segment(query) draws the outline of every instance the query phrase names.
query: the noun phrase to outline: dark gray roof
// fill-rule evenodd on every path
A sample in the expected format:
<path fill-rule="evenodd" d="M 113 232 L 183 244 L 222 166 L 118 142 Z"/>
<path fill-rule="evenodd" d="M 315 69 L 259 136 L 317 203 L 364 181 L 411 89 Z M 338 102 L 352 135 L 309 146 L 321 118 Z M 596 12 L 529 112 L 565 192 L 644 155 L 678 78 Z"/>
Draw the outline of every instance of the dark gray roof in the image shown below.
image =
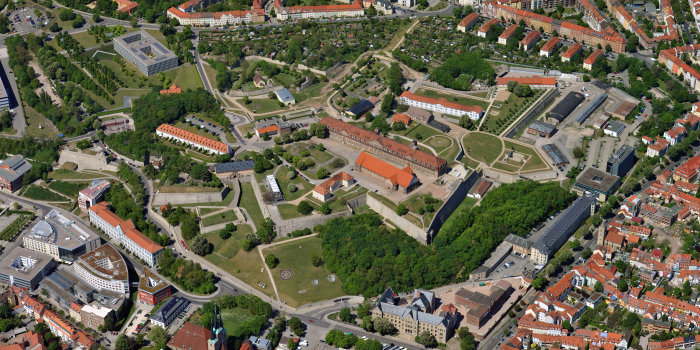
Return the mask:
<path fill-rule="evenodd" d="M 566 157 L 561 151 L 555 144 L 544 144 L 542 148 L 555 165 L 560 164 L 568 164 L 569 160 Z"/>
<path fill-rule="evenodd" d="M 215 164 L 214 169 L 215 167 L 215 173 L 238 172 L 242 171 L 253 170 L 255 164 L 253 160 L 247 160 L 243 161 L 238 161 L 223 163 Z"/>
<path fill-rule="evenodd" d="M 536 120 L 530 124 L 529 128 L 537 131 L 540 132 L 548 134 L 552 133 L 555 129 L 556 128 L 554 125 L 538 120 Z"/>
<path fill-rule="evenodd" d="M 552 255 L 566 239 L 571 234 L 580 226 L 581 222 L 587 218 L 590 214 L 590 209 L 592 204 L 596 203 L 596 199 L 586 196 L 581 196 L 575 200 L 557 220 L 533 245 L 534 248 L 545 254 Z M 565 239 L 563 236 L 567 236 Z"/>
<path fill-rule="evenodd" d="M 380 302 L 376 306 L 384 313 L 385 313 L 397 316 L 403 319 L 406 318 L 411 318 L 419 322 L 431 324 L 437 326 L 441 324 L 444 324 L 446 328 L 449 328 L 449 321 L 447 318 L 451 316 L 442 317 L 405 307 Z"/>
<path fill-rule="evenodd" d="M 28 162 L 20 155 L 15 155 L 1 162 L 0 163 L 0 178 L 2 178 L 9 182 L 15 181 L 15 180 L 23 175 L 31 169 L 32 165 Z M 2 168 L 5 166 L 9 167 L 9 169 Z"/>
<path fill-rule="evenodd" d="M 589 167 L 580 174 L 576 180 L 576 184 L 580 184 L 598 191 L 602 193 L 607 193 L 619 180 L 619 176 L 612 175 L 592 167 Z"/>
<path fill-rule="evenodd" d="M 598 108 L 608 97 L 606 93 L 602 93 L 594 98 L 591 102 L 584 107 L 575 118 L 574 121 L 579 124 L 582 124 L 594 110 Z"/>
<path fill-rule="evenodd" d="M 583 94 L 576 92 L 571 91 L 550 111 L 550 116 L 556 119 L 560 122 L 564 120 L 585 98 Z"/>
<path fill-rule="evenodd" d="M 347 112 L 353 115 L 358 116 L 363 114 L 367 112 L 373 108 L 375 106 L 368 100 L 364 99 L 359 102 L 355 105 L 350 108 Z"/>
<path fill-rule="evenodd" d="M 626 127 L 627 126 L 623 123 L 618 121 L 612 120 L 611 120 L 605 128 L 607 130 L 615 132 L 619 135 Z"/>
<path fill-rule="evenodd" d="M 621 147 L 613 153 L 613 155 L 609 158 L 608 162 L 614 163 L 618 163 L 626 159 L 629 155 L 629 154 L 635 152 L 634 148 L 631 147 L 627 145 L 624 145 Z"/>
<path fill-rule="evenodd" d="M 164 323 L 166 323 L 166 320 L 171 320 L 173 315 L 172 314 L 181 310 L 183 303 L 185 306 L 189 304 L 189 300 L 175 296 L 173 296 L 165 302 L 157 312 L 151 316 L 151 319 Z"/>
<path fill-rule="evenodd" d="M 505 241 L 514 245 L 528 249 L 532 246 L 532 242 L 525 238 L 513 234 L 509 234 L 505 239 Z"/>

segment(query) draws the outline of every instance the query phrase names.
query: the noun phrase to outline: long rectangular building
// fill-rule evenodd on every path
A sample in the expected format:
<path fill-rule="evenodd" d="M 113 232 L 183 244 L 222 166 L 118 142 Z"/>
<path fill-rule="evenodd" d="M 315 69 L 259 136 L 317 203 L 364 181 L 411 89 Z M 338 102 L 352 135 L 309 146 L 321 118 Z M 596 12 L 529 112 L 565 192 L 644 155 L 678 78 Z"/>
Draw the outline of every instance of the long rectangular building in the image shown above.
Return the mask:
<path fill-rule="evenodd" d="M 100 237 L 81 224 L 66 217 L 55 209 L 53 209 L 40 221 L 31 229 L 30 233 L 23 237 L 23 246 L 28 249 L 47 254 L 58 260 L 72 262 L 81 255 L 96 249 L 101 245 Z"/>
<path fill-rule="evenodd" d="M 590 29 L 570 22 L 557 20 L 550 17 L 503 4 L 496 1 L 485 1 L 483 15 L 493 18 L 502 18 L 506 20 L 512 20 L 516 22 L 523 20 L 527 27 L 541 28 L 547 33 L 558 32 L 558 36 L 565 37 L 579 41 L 591 46 L 597 46 L 606 47 L 606 45 L 610 45 L 613 51 L 617 53 L 625 52 L 626 40 L 616 32 L 606 23 L 602 23 L 599 30 Z"/>
<path fill-rule="evenodd" d="M 195 12 L 210 2 L 207 0 L 189 0 L 175 7 L 170 7 L 166 13 L 168 18 L 173 18 L 178 20 L 181 25 L 204 26 L 215 26 L 238 25 L 244 23 L 263 23 L 265 20 L 265 13 L 262 7 L 260 0 L 253 1 L 252 9 L 248 10 L 213 12 Z"/>
<path fill-rule="evenodd" d="M 682 55 L 686 53 L 693 58 L 700 50 L 700 44 L 695 44 L 686 46 L 670 48 L 671 49 L 662 50 L 659 54 L 658 62 L 663 65 L 673 73 L 688 84 L 696 92 L 700 92 L 700 73 L 690 65 L 686 63 L 681 59 Z"/>
<path fill-rule="evenodd" d="M 116 243 L 120 243 L 124 245 L 125 249 L 131 252 L 151 267 L 155 266 L 157 261 L 157 255 L 163 251 L 163 247 L 155 243 L 135 228 L 131 219 L 125 221 L 109 210 L 109 204 L 104 201 L 93 206 L 88 210 L 91 223 L 103 231 Z"/>
<path fill-rule="evenodd" d="M 575 200 L 557 220 L 531 247 L 531 259 L 538 264 L 546 264 L 548 260 L 564 243 L 593 212 L 592 208 L 596 202 L 595 198 L 585 196 L 581 196 Z"/>
<path fill-rule="evenodd" d="M 149 76 L 156 74 L 160 72 L 178 67 L 178 57 L 171 51 L 166 48 L 150 34 L 144 30 L 139 31 L 130 33 L 114 38 L 113 41 L 115 51 L 137 67 L 144 75 Z"/>
<path fill-rule="evenodd" d="M 441 158 L 390 139 L 381 135 L 355 126 L 337 119 L 330 117 L 326 117 L 319 122 L 327 126 L 331 138 L 369 152 L 373 154 L 398 163 L 407 165 L 416 171 L 425 173 L 435 176 L 439 176 L 447 170 L 447 162 Z"/>
<path fill-rule="evenodd" d="M 284 6 L 280 0 L 275 0 L 273 6 L 275 10 L 277 19 L 281 21 L 289 20 L 310 19 L 317 19 L 337 17 L 357 17 L 364 16 L 364 9 L 361 0 L 355 0 L 352 4 L 342 5 L 329 5 L 307 6 L 292 6 L 290 7 Z"/>
<path fill-rule="evenodd" d="M 424 109 L 440 113 L 457 116 L 457 117 L 466 116 L 473 120 L 477 120 L 481 118 L 484 112 L 483 109 L 479 106 L 464 105 L 449 101 L 443 98 L 438 98 L 438 99 L 414 94 L 409 91 L 404 91 L 399 98 L 399 102 L 406 105 Z"/>
<path fill-rule="evenodd" d="M 199 149 L 216 154 L 227 154 L 231 152 L 231 148 L 225 143 L 207 138 L 179 128 L 166 124 L 162 124 L 156 129 L 156 134 L 161 137 L 175 140 L 192 146 Z"/>

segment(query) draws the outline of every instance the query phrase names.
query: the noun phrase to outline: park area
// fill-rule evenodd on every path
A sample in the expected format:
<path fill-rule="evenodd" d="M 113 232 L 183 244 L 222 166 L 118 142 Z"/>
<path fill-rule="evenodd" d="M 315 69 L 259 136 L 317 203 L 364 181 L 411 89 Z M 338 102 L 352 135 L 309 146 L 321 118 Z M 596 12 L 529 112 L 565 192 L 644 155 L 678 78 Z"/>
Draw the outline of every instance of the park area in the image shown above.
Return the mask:
<path fill-rule="evenodd" d="M 504 145 L 505 143 L 505 153 L 502 159 L 492 164 L 493 168 L 513 173 L 520 173 L 545 170 L 550 169 L 536 150 L 532 147 L 505 140 Z"/>
<path fill-rule="evenodd" d="M 314 236 L 275 245 L 263 250 L 264 257 L 271 254 L 278 258 L 280 264 L 271 270 L 280 298 L 290 306 L 297 307 L 308 303 L 331 299 L 345 294 L 342 290 L 342 284 L 340 280 L 329 272 L 324 264 L 315 267 L 312 261 L 312 256 L 322 257 L 321 244 L 323 240 Z"/>
<path fill-rule="evenodd" d="M 493 162 L 499 157 L 503 150 L 503 142 L 498 137 L 488 134 L 480 132 L 470 132 L 463 137 L 463 145 L 466 156 L 478 162 L 489 164 Z"/>
<path fill-rule="evenodd" d="M 300 166 L 294 162 L 297 167 L 308 177 L 312 179 L 317 179 L 317 173 L 320 168 L 325 168 L 331 174 L 340 168 L 346 165 L 347 161 L 343 158 L 326 150 L 319 150 L 318 145 L 310 142 L 297 142 L 285 148 L 285 150 L 291 153 L 294 158 L 298 157 L 301 159 L 299 163 L 303 162 L 305 166 Z"/>

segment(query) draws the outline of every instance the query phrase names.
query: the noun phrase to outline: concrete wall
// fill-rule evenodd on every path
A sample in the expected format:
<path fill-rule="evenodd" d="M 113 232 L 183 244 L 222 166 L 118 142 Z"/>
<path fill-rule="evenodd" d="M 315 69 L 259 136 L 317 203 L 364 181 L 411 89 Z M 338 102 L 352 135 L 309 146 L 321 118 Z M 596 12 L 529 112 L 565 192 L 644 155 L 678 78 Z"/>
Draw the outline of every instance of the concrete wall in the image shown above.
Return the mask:
<path fill-rule="evenodd" d="M 186 193 L 165 193 L 159 192 L 154 196 L 153 205 L 174 204 L 202 203 L 205 202 L 221 202 L 230 189 L 227 186 L 222 191 L 210 192 Z"/>
<path fill-rule="evenodd" d="M 519 131 L 526 127 L 545 109 L 553 102 L 556 97 L 560 94 L 558 89 L 554 89 L 549 92 L 549 95 L 544 98 L 535 106 L 534 106 L 526 116 L 520 120 L 517 125 L 510 130 L 505 136 L 512 139 Z"/>
<path fill-rule="evenodd" d="M 366 198 L 366 204 L 373 210 L 386 219 L 392 222 L 399 228 L 418 241 L 423 244 L 429 244 L 429 239 L 428 235 L 424 229 L 418 227 L 406 219 L 396 214 L 395 210 L 385 205 L 375 198 L 370 195 L 364 195 Z"/>
<path fill-rule="evenodd" d="M 482 174 L 481 172 L 472 172 L 463 182 L 462 180 L 449 197 L 438 210 L 428 228 L 427 232 L 429 241 L 431 241 L 439 231 L 443 224 L 462 202 L 468 193 L 469 189 L 476 184 L 479 179 L 481 178 Z"/>
<path fill-rule="evenodd" d="M 74 151 L 65 150 L 61 151 L 58 163 L 62 164 L 66 162 L 72 162 L 78 165 L 78 170 L 92 169 L 99 170 L 117 171 L 116 163 L 107 164 L 106 158 L 100 154 L 96 155 L 92 155 Z"/>

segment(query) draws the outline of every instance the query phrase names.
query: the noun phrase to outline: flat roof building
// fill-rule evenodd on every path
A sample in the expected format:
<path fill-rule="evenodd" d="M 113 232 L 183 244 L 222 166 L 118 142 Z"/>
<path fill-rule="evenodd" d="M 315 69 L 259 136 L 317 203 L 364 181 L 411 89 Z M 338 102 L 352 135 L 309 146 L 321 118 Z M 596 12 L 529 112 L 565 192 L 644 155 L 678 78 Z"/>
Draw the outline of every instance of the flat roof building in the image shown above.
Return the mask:
<path fill-rule="evenodd" d="M 53 208 L 45 217 L 32 227 L 31 231 L 23 237 L 23 246 L 28 249 L 46 254 L 51 256 L 55 259 L 68 262 L 72 262 L 84 253 L 90 252 L 98 248 L 101 243 L 100 237 L 82 224 L 74 221 L 64 216 L 57 210 Z"/>
<path fill-rule="evenodd" d="M 73 265 L 75 274 L 88 284 L 98 290 L 108 290 L 123 294 L 128 294 L 129 290 L 128 269 L 125 261 L 121 254 L 111 244 L 107 243 L 97 249 L 78 258 Z"/>
<path fill-rule="evenodd" d="M 593 196 L 600 201 L 606 201 L 607 197 L 613 194 L 620 184 L 620 177 L 618 176 L 609 174 L 595 168 L 589 167 L 582 172 L 577 178 L 574 185 L 574 191 L 583 196 L 584 194 Z"/>
<path fill-rule="evenodd" d="M 552 108 L 549 113 L 548 121 L 551 123 L 560 123 L 585 100 L 585 96 L 579 92 L 570 92 Z"/>
<path fill-rule="evenodd" d="M 358 117 L 368 112 L 374 108 L 374 104 L 368 100 L 367 99 L 363 99 L 356 104 L 354 105 L 346 111 L 347 114 L 354 117 Z"/>
<path fill-rule="evenodd" d="M 616 176 L 623 177 L 631 170 L 634 165 L 635 161 L 635 149 L 627 145 L 624 145 L 614 152 L 612 156 L 608 159 L 606 167 L 606 172 Z"/>
<path fill-rule="evenodd" d="M 280 189 L 276 179 L 275 179 L 274 175 L 270 174 L 266 176 L 266 180 L 265 180 L 268 187 L 272 193 L 275 201 L 283 200 L 283 194 Z"/>
<path fill-rule="evenodd" d="M 113 39 L 114 47 L 115 51 L 137 67 L 144 75 L 149 76 L 156 74 L 160 72 L 178 67 L 178 57 L 171 51 L 166 48 L 150 34 L 144 30 L 139 31 L 126 34 Z"/>
<path fill-rule="evenodd" d="M 226 177 L 230 177 L 238 175 L 251 174 L 254 172 L 254 168 L 255 162 L 250 159 L 249 160 L 228 162 L 226 163 L 219 163 L 214 165 L 214 171 L 218 178 Z"/>
<path fill-rule="evenodd" d="M 32 165 L 20 155 L 15 155 L 0 162 L 0 190 L 9 190 L 10 192 L 14 192 L 22 187 L 22 183 L 23 175 L 31 169 Z"/>
<path fill-rule="evenodd" d="M 165 329 L 172 323 L 175 319 L 190 303 L 190 301 L 186 299 L 180 297 L 174 296 L 167 300 L 156 313 L 151 316 L 151 320 L 153 324 L 161 327 Z"/>
<path fill-rule="evenodd" d="M 280 88 L 282 89 L 275 90 L 275 94 L 278 100 L 286 106 L 295 104 L 296 102 L 295 98 L 288 89 L 284 88 Z"/>
<path fill-rule="evenodd" d="M 33 290 L 38 286 L 40 282 L 56 265 L 56 263 L 51 256 L 20 247 L 16 247 L 9 251 L 5 258 L 0 263 L 0 283 L 26 288 Z"/>
<path fill-rule="evenodd" d="M 549 258 L 557 251 L 589 216 L 593 214 L 596 202 L 594 198 L 586 196 L 581 196 L 574 201 L 560 216 L 552 226 L 548 229 L 533 244 L 530 252 L 531 258 L 535 263 L 543 265 L 547 263 Z"/>
<path fill-rule="evenodd" d="M 161 277 L 157 275 L 147 268 L 144 267 L 140 277 L 138 290 L 139 290 L 138 298 L 141 303 L 154 306 L 171 296 L 171 288 L 169 283 Z"/>
<path fill-rule="evenodd" d="M 615 120 L 610 120 L 604 129 L 604 134 L 607 135 L 614 137 L 619 137 L 623 134 L 622 133 L 626 127 L 626 124 L 623 123 Z"/>
<path fill-rule="evenodd" d="M 582 108 L 579 113 L 575 116 L 574 120 L 574 124 L 578 126 L 584 123 L 587 118 L 607 99 L 608 95 L 605 93 L 601 93 L 601 94 L 592 99 L 592 101 Z"/>

